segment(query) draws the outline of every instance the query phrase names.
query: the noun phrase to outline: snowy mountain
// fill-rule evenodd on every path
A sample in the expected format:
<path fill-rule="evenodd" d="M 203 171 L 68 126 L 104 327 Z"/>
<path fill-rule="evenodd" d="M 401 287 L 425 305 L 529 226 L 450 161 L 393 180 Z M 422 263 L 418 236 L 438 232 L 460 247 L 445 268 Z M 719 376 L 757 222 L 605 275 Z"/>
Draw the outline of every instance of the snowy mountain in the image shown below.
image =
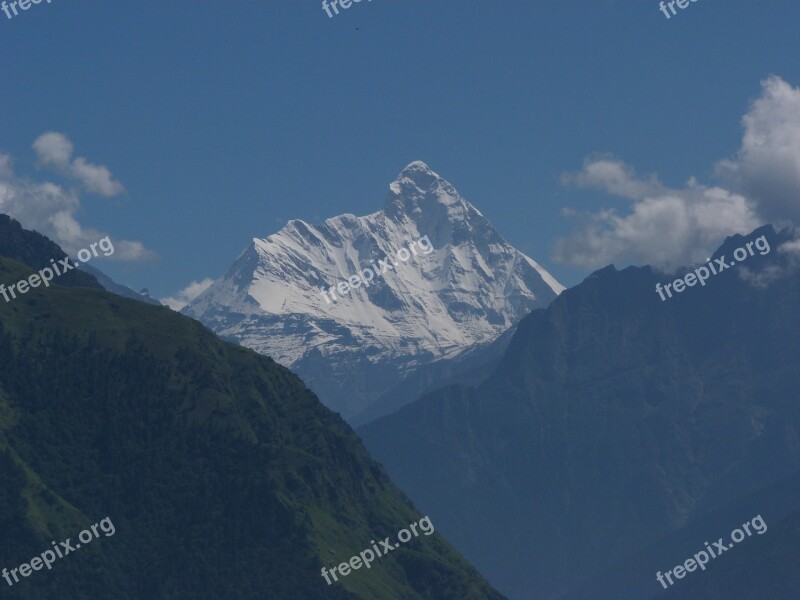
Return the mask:
<path fill-rule="evenodd" d="M 332 218 L 317 226 L 293 219 L 281 231 L 264 239 L 255 238 L 224 276 L 181 311 L 202 321 L 216 333 L 265 354 L 299 374 L 321 400 L 346 418 L 368 407 L 372 401 L 418 368 L 439 360 L 452 360 L 477 346 L 491 343 L 533 309 L 546 306 L 565 288 L 538 264 L 505 242 L 485 217 L 448 183 L 421 161 L 409 164 L 390 185 L 384 209 L 364 217 L 346 214 Z"/>

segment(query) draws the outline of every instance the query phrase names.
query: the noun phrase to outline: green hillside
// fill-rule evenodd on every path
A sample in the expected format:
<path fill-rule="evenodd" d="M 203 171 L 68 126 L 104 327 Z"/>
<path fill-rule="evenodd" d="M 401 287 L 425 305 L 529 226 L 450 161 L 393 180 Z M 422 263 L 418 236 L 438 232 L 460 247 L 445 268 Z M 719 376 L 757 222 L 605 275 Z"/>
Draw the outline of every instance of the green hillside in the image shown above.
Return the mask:
<path fill-rule="evenodd" d="M 439 535 L 421 536 L 329 587 L 320 575 L 320 567 L 344 562 L 375 540 L 390 536 L 421 518 L 340 418 L 321 405 L 300 380 L 268 358 L 220 340 L 195 321 L 170 311 L 89 288 L 52 286 L 34 289 L 10 303 L 0 300 L 0 529 L 0 567 L 11 569 L 50 548 L 50 542 L 73 538 L 86 526 L 110 516 L 117 531 L 56 562 L 52 571 L 37 571 L 11 588 L 0 579 L 1 597 L 85 599 L 270 598 L 466 599 L 501 598 Z M 19 262 L 0 257 L 0 283 L 13 283 L 33 272 Z"/>

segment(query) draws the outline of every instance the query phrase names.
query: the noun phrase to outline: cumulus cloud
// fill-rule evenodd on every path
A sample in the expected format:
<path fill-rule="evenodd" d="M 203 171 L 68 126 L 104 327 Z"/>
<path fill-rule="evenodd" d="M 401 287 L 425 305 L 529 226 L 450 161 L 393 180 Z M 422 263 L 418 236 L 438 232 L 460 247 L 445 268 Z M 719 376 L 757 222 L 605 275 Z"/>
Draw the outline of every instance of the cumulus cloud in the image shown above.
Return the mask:
<path fill-rule="evenodd" d="M 192 281 L 187 287 L 180 291 L 174 296 L 159 299 L 162 303 L 176 311 L 179 311 L 196 298 L 214 283 L 214 279 L 206 278 L 201 281 Z"/>
<path fill-rule="evenodd" d="M 800 224 L 800 88 L 792 86 L 778 76 L 771 76 L 762 82 L 762 94 L 752 105 L 742 120 L 744 133 L 740 149 L 734 159 L 720 161 L 717 166 L 717 174 L 731 187 L 755 199 L 758 203 L 761 214 L 768 220 L 785 223 Z"/>
<path fill-rule="evenodd" d="M 110 234 L 93 228 L 81 225 L 75 216 L 81 207 L 80 197 L 76 191 L 48 181 L 35 181 L 16 175 L 13 168 L 13 161 L 10 155 L 0 153 L 0 213 L 5 213 L 18 220 L 25 228 L 35 230 L 50 238 L 62 247 L 64 251 L 73 256 L 81 249 L 105 237 Z M 151 258 L 155 255 L 139 241 L 118 240 L 111 236 L 116 251 L 111 258 L 118 260 L 141 260 Z M 52 140 L 46 151 L 51 159 L 58 160 L 64 156 L 65 148 L 57 143 L 52 145 Z"/>
<path fill-rule="evenodd" d="M 800 266 L 800 239 L 796 239 L 783 243 L 777 250 L 779 257 L 784 259 L 775 264 L 771 264 L 759 270 L 754 270 L 743 265 L 739 272 L 739 276 L 743 279 L 756 287 L 765 288 L 769 286 L 775 282 L 784 278 L 788 275 L 797 271 Z"/>
<path fill-rule="evenodd" d="M 562 184 L 595 189 L 632 201 L 625 209 L 604 209 L 590 214 L 569 210 L 563 214 L 582 223 L 568 236 L 557 241 L 554 258 L 558 261 L 589 269 L 601 267 L 613 262 L 651 265 L 666 270 L 702 261 L 729 235 L 736 233 L 746 234 L 764 223 L 800 225 L 800 88 L 794 88 L 778 77 L 772 76 L 762 82 L 762 92 L 742 119 L 744 130 L 741 146 L 735 158 L 721 161 L 715 166 L 721 185 L 702 185 L 692 178 L 680 189 L 665 187 L 655 175 L 639 178 L 631 166 L 614 157 L 596 157 L 586 160 L 580 172 L 562 175 Z"/>
<path fill-rule="evenodd" d="M 76 180 L 89 192 L 107 197 L 118 195 L 124 191 L 122 184 L 114 180 L 110 171 L 107 167 L 90 163 L 83 157 L 72 158 L 74 148 L 72 143 L 65 135 L 55 132 L 48 132 L 39 136 L 33 143 L 33 148 L 36 153 L 41 166 L 53 168 L 60 173 Z"/>
<path fill-rule="evenodd" d="M 8 178 L 13 176 L 12 158 L 9 154 L 0 154 L 0 177 Z"/>
<path fill-rule="evenodd" d="M 668 189 L 652 176 L 646 180 L 638 178 L 632 168 L 615 159 L 605 158 L 587 162 L 580 173 L 566 177 L 565 181 L 592 187 L 633 200 L 632 206 L 622 214 L 613 208 L 585 215 L 572 210 L 572 218 L 584 220 L 582 227 L 557 242 L 555 256 L 557 260 L 585 268 L 597 268 L 616 261 L 649 264 L 667 270 L 704 259 L 713 248 L 732 232 L 749 232 L 759 224 L 754 208 L 746 198 L 718 187 L 704 187 L 691 178 L 683 189 Z"/>
<path fill-rule="evenodd" d="M 611 157 L 598 157 L 593 159 L 587 159 L 584 163 L 583 168 L 579 173 L 562 175 L 562 184 L 580 187 L 591 187 L 604 189 L 612 194 L 630 199 L 637 200 L 648 195 L 662 190 L 663 188 L 655 175 L 651 175 L 647 181 L 637 178 L 632 168 L 622 162 Z"/>
<path fill-rule="evenodd" d="M 41 135 L 34 141 L 33 146 L 41 164 L 45 166 L 53 166 L 61 169 L 68 168 L 74 148 L 72 143 L 62 134 L 54 132 L 48 132 Z"/>

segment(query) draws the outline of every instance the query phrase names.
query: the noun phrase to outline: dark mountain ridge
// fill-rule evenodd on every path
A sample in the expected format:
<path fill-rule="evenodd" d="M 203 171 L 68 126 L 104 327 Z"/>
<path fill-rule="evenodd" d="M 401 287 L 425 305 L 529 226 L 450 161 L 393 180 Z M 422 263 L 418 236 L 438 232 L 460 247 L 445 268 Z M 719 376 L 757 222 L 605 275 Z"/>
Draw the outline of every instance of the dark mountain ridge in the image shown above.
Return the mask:
<path fill-rule="evenodd" d="M 498 369 L 479 387 L 450 386 L 358 430 L 368 448 L 421 509 L 438 520 L 449 539 L 502 591 L 514 599 L 557 598 L 615 566 L 620 560 L 689 524 L 800 470 L 800 407 L 796 393 L 800 383 L 800 314 L 800 282 L 793 253 L 778 250 L 795 235 L 766 226 L 749 235 L 729 237 L 714 256 L 726 255 L 763 235 L 772 248 L 710 278 L 705 286 L 694 286 L 662 303 L 654 288 L 690 271 L 668 275 L 649 268 L 602 269 L 559 296 L 551 305 L 523 319 Z"/>
<path fill-rule="evenodd" d="M 19 222 L 4 214 L 0 213 L 0 256 L 14 260 L 30 267 L 35 271 L 52 266 L 51 259 L 58 261 L 67 258 L 67 254 L 56 244 L 46 237 L 36 232 L 23 229 Z M 92 275 L 73 269 L 53 280 L 52 284 L 70 287 L 85 287 L 97 289 L 103 289 L 100 284 Z"/>

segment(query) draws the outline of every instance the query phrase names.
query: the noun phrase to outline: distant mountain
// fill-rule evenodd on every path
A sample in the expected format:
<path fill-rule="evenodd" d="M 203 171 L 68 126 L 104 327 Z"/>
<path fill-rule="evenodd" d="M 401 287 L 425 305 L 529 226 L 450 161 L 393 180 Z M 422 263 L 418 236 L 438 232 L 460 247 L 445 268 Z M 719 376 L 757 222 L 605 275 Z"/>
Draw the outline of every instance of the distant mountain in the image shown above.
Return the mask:
<path fill-rule="evenodd" d="M 700 600 L 791 599 L 795 597 L 798 572 L 795 558 L 800 550 L 800 532 L 784 540 L 774 533 L 786 519 L 800 507 L 800 472 L 734 500 L 719 509 L 704 512 L 678 529 L 624 555 L 610 568 L 591 576 L 558 600 L 599 600 L 609 598 L 617 600 L 656 600 L 696 598 Z M 730 544 L 730 533 L 759 515 L 768 528 L 763 534 L 753 533 L 731 549 L 709 561 L 705 570 L 698 569 L 681 580 L 674 578 L 672 587 L 663 575 L 705 548 L 705 541 L 711 544 L 721 538 Z M 783 560 L 772 560 L 771 568 L 765 569 L 754 563 L 745 569 L 741 568 L 752 559 L 752 552 L 762 553 L 765 542 L 770 548 L 769 555 L 783 554 Z M 718 585 L 737 569 L 741 574 L 735 586 L 722 593 Z M 657 581 L 656 573 L 661 573 L 669 592 Z M 731 593 L 734 588 L 740 593 Z M 778 588 L 783 593 L 774 593 Z"/>
<path fill-rule="evenodd" d="M 321 567 L 341 564 L 387 535 L 391 538 L 422 517 L 368 455 L 350 428 L 317 400 L 294 374 L 252 351 L 220 340 L 203 326 L 168 309 L 118 297 L 98 288 L 54 286 L 29 290 L 24 298 L 0 304 L 0 566 L 10 571 L 53 547 L 50 542 L 71 539 L 75 550 L 46 570 L 24 574 L 9 592 L 13 598 L 118 599 L 274 598 L 279 600 L 356 599 L 502 599 L 439 534 L 421 535 L 329 587 L 321 575 Z M 18 259 L 40 263 L 40 256 L 64 254 L 38 235 L 13 228 L 13 245 L 1 230 L 2 250 L 17 259 L 0 258 L 0 283 L 8 284 L 29 276 L 33 270 Z M 108 516 L 116 533 L 78 549 L 78 533 Z"/>
<path fill-rule="evenodd" d="M 295 219 L 279 232 L 264 239 L 254 239 L 228 272 L 181 312 L 198 319 L 218 334 L 265 354 L 299 374 L 325 404 L 349 418 L 365 408 L 420 367 L 439 360 L 456 358 L 478 345 L 490 343 L 535 308 L 546 306 L 564 288 L 540 266 L 504 241 L 485 217 L 448 183 L 419 160 L 407 166 L 390 186 L 383 210 L 361 218 L 347 213 L 315 226 Z M 336 301 L 320 292 L 342 283 L 368 268 L 381 271 L 368 287 L 359 282 L 357 289 L 340 293 Z M 416 255 L 404 260 L 402 253 L 426 235 L 424 242 L 411 251 Z"/>
<path fill-rule="evenodd" d="M 750 517 L 761 512 L 758 492 L 800 471 L 800 336 L 800 278 L 794 233 L 764 227 L 747 236 L 729 237 L 714 256 L 730 264 L 735 250 L 765 235 L 772 251 L 754 256 L 662 302 L 655 289 L 689 270 L 670 275 L 643 268 L 604 268 L 559 296 L 547 309 L 536 311 L 522 320 L 497 370 L 479 387 L 450 386 L 358 430 L 368 449 L 421 509 L 439 521 L 444 532 L 496 587 L 515 600 L 558 598 L 572 591 L 585 591 L 569 598 L 622 600 L 625 596 L 604 593 L 594 577 L 606 573 L 614 584 L 611 570 L 650 547 L 651 564 L 665 570 L 676 564 L 668 543 L 659 549 L 659 541 L 684 529 L 689 537 L 677 541 L 691 548 L 699 543 L 687 527 L 750 497 L 753 501 L 740 507 Z M 748 587 L 747 594 L 714 598 L 754 598 L 762 578 L 741 573 L 738 584 Z M 654 569 L 647 574 L 648 593 L 629 597 L 641 598 L 659 591 Z M 739 523 L 724 521 L 713 530 L 724 536 Z M 776 509 L 770 516 L 774 521 L 787 515 Z"/>
<path fill-rule="evenodd" d="M 381 417 L 391 414 L 420 397 L 441 388 L 456 383 L 477 386 L 490 376 L 499 363 L 509 344 L 516 327 L 512 327 L 495 340 L 487 344 L 473 347 L 454 358 L 437 360 L 419 367 L 395 385 L 384 392 L 364 410 L 350 417 L 347 421 L 354 427 L 360 427 Z"/>
<path fill-rule="evenodd" d="M 95 277 L 105 290 L 120 296 L 141 301 L 153 305 L 161 306 L 161 303 L 156 299 L 150 296 L 149 292 L 145 289 L 138 292 L 126 286 L 117 283 L 104 273 L 88 263 L 83 263 L 80 268 Z"/>
<path fill-rule="evenodd" d="M 686 578 L 660 596 L 659 600 L 782 600 L 797 599 L 800 585 L 800 510 L 796 510 L 778 522 L 768 524 L 769 528 L 765 534 L 749 538 L 733 551 L 724 553 L 725 560 L 714 564 L 700 577 Z"/>

